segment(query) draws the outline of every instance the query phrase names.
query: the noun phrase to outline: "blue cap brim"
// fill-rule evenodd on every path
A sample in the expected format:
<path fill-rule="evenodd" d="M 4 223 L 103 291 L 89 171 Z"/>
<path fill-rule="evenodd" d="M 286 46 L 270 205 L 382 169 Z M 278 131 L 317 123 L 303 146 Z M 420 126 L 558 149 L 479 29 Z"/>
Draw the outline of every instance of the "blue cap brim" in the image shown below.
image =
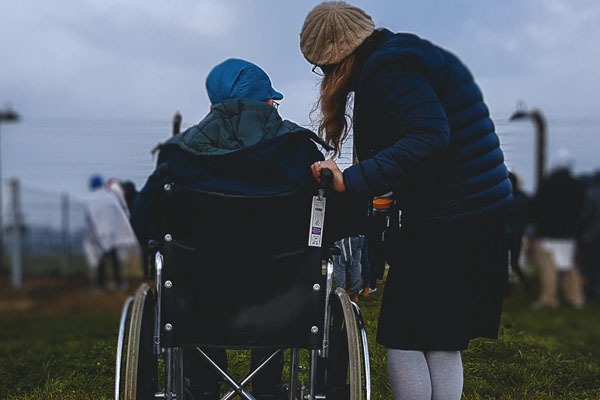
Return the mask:
<path fill-rule="evenodd" d="M 271 95 L 271 99 L 278 100 L 282 100 L 283 98 L 283 94 L 273 89 L 272 90 Z"/>

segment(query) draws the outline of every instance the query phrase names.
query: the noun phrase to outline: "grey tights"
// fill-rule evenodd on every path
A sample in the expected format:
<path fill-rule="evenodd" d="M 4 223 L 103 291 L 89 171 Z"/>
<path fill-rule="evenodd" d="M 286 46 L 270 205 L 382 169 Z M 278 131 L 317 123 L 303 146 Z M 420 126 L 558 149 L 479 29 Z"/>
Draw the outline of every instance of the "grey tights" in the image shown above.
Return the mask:
<path fill-rule="evenodd" d="M 394 400 L 460 400 L 462 394 L 463 380 L 463 372 L 461 355 L 460 351 L 408 351 L 387 348 L 388 367 L 391 387 Z"/>

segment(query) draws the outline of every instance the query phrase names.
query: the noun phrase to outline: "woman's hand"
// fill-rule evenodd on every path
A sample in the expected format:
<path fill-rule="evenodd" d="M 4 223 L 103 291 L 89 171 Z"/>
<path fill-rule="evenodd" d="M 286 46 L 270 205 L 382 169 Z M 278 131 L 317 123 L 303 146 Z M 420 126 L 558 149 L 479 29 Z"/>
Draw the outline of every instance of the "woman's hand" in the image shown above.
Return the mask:
<path fill-rule="evenodd" d="M 345 187 L 342 173 L 337 164 L 332 160 L 325 160 L 316 162 L 311 165 L 311 169 L 313 176 L 317 182 L 322 183 L 320 175 L 323 168 L 327 168 L 331 170 L 333 174 L 333 189 L 337 192 L 345 192 Z"/>

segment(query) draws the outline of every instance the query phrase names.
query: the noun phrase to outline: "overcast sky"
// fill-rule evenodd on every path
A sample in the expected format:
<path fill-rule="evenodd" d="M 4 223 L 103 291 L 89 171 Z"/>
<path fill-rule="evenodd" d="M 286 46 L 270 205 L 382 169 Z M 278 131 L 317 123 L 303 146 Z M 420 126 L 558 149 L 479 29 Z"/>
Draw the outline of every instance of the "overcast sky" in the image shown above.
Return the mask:
<path fill-rule="evenodd" d="M 285 95 L 279 112 L 285 117 L 305 126 L 317 95 L 317 80 L 299 49 L 299 33 L 305 16 L 319 1 L 213 0 L 158 1 L 62 0 L 47 1 L 2 0 L 0 7 L 0 107 L 9 102 L 22 117 L 20 124 L 1 124 L 2 178 L 19 177 L 25 185 L 84 194 L 88 175 L 96 172 L 134 180 L 140 187 L 154 165 L 149 150 L 170 134 L 171 118 L 177 109 L 183 114 L 184 126 L 197 122 L 206 114 L 209 104 L 203 82 L 211 67 L 229 57 L 245 58 L 263 67 L 272 79 L 274 87 Z M 599 0 L 521 0 L 487 1 L 457 0 L 383 1 L 354 1 L 374 18 L 376 26 L 418 34 L 456 53 L 470 68 L 481 87 L 499 129 L 505 128 L 519 98 L 543 113 L 568 135 L 571 122 L 585 126 L 572 131 L 588 131 L 585 145 L 573 146 L 586 169 L 596 165 L 594 156 L 600 148 L 596 127 L 600 121 L 600 6 Z M 519 139 L 508 134 L 507 157 L 529 165 L 531 154 L 519 154 Z M 522 139 L 531 147 L 531 137 Z"/>

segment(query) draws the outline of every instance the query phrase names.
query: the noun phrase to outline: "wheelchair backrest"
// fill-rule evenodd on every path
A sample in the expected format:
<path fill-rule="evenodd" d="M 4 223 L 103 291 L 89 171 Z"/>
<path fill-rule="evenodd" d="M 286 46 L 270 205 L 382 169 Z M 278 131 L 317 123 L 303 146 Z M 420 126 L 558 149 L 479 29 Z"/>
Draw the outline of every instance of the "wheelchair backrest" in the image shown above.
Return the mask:
<path fill-rule="evenodd" d="M 324 288 L 321 264 L 322 256 L 321 248 L 307 246 L 308 240 L 312 193 L 293 193 L 267 197 L 229 196 L 172 186 L 163 216 L 164 222 L 161 315 L 161 343 L 168 346 L 195 344 L 203 346 L 244 347 L 272 346 L 277 347 L 318 347 L 323 319 Z"/>

